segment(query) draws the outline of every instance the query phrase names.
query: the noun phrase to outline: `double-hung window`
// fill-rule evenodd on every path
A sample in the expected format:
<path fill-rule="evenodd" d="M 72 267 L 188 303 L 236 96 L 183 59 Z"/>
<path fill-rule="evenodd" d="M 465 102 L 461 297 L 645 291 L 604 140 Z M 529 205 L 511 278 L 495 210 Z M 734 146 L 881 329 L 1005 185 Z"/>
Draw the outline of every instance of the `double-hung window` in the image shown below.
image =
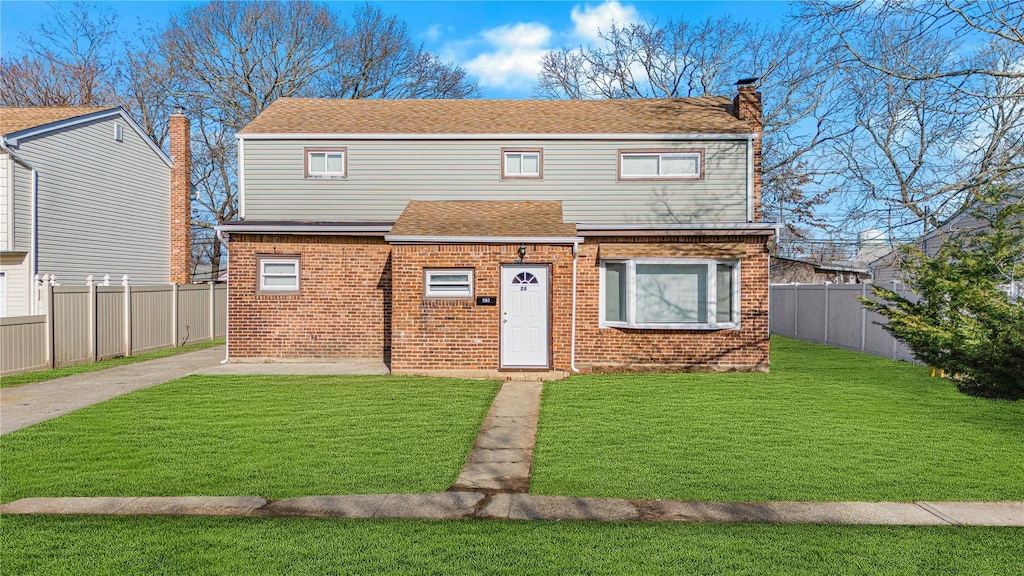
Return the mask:
<path fill-rule="evenodd" d="M 703 177 L 703 151 L 697 150 L 619 150 L 619 180 L 652 180 L 699 179 Z"/>
<path fill-rule="evenodd" d="M 258 261 L 258 292 L 277 294 L 299 294 L 299 270 L 300 260 L 298 256 L 259 256 Z"/>
<path fill-rule="evenodd" d="M 326 179 L 347 177 L 347 148 L 341 148 L 324 149 L 318 148 L 305 148 L 305 174 L 307 178 L 319 178 Z"/>
<path fill-rule="evenodd" d="M 541 179 L 543 174 L 543 154 L 541 149 L 516 149 L 502 148 L 502 154 L 501 179 Z"/>
<path fill-rule="evenodd" d="M 471 298 L 473 294 L 473 271 L 468 269 L 435 269 L 424 271 L 424 296 L 428 298 Z"/>
<path fill-rule="evenodd" d="M 675 259 L 670 258 L 637 258 L 601 261 L 601 326 L 652 329 L 711 329 L 734 328 L 739 327 L 740 281 L 740 266 L 737 260 Z"/>

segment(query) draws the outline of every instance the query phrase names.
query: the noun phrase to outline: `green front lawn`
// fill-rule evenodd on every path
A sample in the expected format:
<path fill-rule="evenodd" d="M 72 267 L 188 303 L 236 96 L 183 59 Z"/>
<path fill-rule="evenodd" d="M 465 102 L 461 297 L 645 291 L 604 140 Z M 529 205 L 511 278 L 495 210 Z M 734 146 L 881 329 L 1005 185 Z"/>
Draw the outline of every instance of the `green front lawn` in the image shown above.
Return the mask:
<path fill-rule="evenodd" d="M 923 367 L 782 338 L 772 338 L 771 374 L 608 375 L 579 377 L 545 385 L 530 492 L 538 494 L 723 501 L 966 500 L 1024 500 L 1024 402 L 1013 403 L 964 396 L 946 380 L 930 378 Z"/>
<path fill-rule="evenodd" d="M 32 496 L 253 495 L 275 498 L 323 494 L 433 492 L 445 490 L 455 481 L 497 390 L 496 382 L 388 377 L 294 376 L 192 376 L 145 390 L 138 391 L 1 437 L 0 502 Z"/>
<path fill-rule="evenodd" d="M 168 518 L 164 517 L 3 517 L 0 521 L 0 572 L 7 574 L 73 575 L 138 574 L 558 574 L 600 574 L 845 575 L 962 574 L 1003 576 L 1024 573 L 1024 557 L 1020 553 L 1024 530 L 1002 528 L 675 524 L 643 524 L 465 521 L 434 522 L 393 520 Z"/>
<path fill-rule="evenodd" d="M 0 388 L 3 388 L 50 380 L 81 373 L 89 372 L 172 356 L 183 353 L 225 344 L 225 339 L 216 340 L 189 344 L 185 346 L 174 348 L 168 348 L 131 356 L 123 356 L 86 364 L 81 364 L 53 369 L 41 370 L 10 375 L 0 377 Z"/>

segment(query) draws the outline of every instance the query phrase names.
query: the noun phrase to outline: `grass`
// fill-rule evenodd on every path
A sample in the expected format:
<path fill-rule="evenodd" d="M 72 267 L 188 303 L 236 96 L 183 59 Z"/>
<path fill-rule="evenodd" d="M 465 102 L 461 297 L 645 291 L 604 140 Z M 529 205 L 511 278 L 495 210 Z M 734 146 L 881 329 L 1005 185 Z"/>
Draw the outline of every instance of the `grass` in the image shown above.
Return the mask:
<path fill-rule="evenodd" d="M 1024 530 L 999 528 L 775 525 L 557 523 L 553 522 L 429 521 L 310 519 L 228 519 L 222 518 L 5 516 L 0 520 L 1 572 L 5 574 L 198 574 L 607 574 L 682 574 L 801 575 L 820 574 L 863 575 L 946 574 L 1003 575 L 1024 573 L 1024 555 L 1020 554 Z"/>
<path fill-rule="evenodd" d="M 224 339 L 195 343 L 176 348 L 169 348 L 127 357 L 118 357 L 91 363 L 44 370 L 7 375 L 0 377 L 0 388 L 4 388 L 45 381 L 81 373 L 89 372 L 172 356 L 183 353 L 225 344 Z"/>
<path fill-rule="evenodd" d="M 926 368 L 783 338 L 772 338 L 772 373 L 748 374 L 618 375 L 577 377 L 545 386 L 531 484 L 532 493 L 586 496 L 741 501 L 1024 500 L 1024 404 L 963 396 L 948 380 L 929 378 Z"/>
<path fill-rule="evenodd" d="M 498 383 L 420 378 L 329 376 L 192 376 L 140 391 L 2 436 L 3 464 L 0 468 L 0 502 L 31 496 L 254 495 L 277 498 L 322 494 L 430 492 L 445 490 L 454 482 L 497 390 Z"/>

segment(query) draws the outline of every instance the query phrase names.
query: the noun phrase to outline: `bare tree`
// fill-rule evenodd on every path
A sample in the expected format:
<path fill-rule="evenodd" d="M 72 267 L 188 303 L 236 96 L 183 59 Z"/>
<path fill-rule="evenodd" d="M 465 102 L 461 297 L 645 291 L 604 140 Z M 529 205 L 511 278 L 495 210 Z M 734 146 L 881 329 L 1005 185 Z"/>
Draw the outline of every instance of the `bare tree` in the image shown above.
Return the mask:
<path fill-rule="evenodd" d="M 837 101 L 842 121 L 854 129 L 836 144 L 837 157 L 844 161 L 840 173 L 848 227 L 887 225 L 891 236 L 905 236 L 940 225 L 969 208 L 990 184 L 1009 184 L 1011 188 L 1024 184 L 1024 44 L 1020 31 L 1024 13 L 1016 2 L 923 2 L 842 3 L 814 0 L 802 4 L 803 20 L 838 38 L 843 54 L 844 91 Z"/>
<path fill-rule="evenodd" d="M 0 103 L 9 106 L 88 106 L 116 104 L 116 84 L 119 61 L 113 40 L 116 32 L 116 16 L 109 9 L 95 4 L 79 3 L 63 4 L 54 2 L 50 5 L 51 17 L 32 33 L 20 35 L 19 42 L 24 49 L 19 55 L 0 60 Z"/>
<path fill-rule="evenodd" d="M 732 83 L 742 77 L 757 76 L 764 96 L 763 172 L 765 213 L 790 227 L 794 234 L 804 233 L 807 225 L 817 225 L 812 208 L 824 202 L 828 191 L 819 185 L 835 168 L 813 154 L 843 132 L 834 124 L 830 97 L 836 86 L 836 49 L 827 39 L 791 28 L 772 29 L 724 17 L 694 24 L 681 20 L 640 22 L 602 32 L 598 46 L 566 48 L 545 55 L 536 92 L 539 96 L 576 99 L 593 98 L 671 98 L 714 95 L 732 92 Z"/>
<path fill-rule="evenodd" d="M 442 62 L 437 56 L 414 44 L 409 35 L 406 24 L 393 16 L 385 15 L 379 8 L 366 4 L 352 10 L 351 22 L 343 24 L 332 55 L 332 62 L 313 84 L 317 96 L 334 98 L 471 98 L 478 94 L 477 86 L 466 78 L 465 70 L 455 64 Z"/>

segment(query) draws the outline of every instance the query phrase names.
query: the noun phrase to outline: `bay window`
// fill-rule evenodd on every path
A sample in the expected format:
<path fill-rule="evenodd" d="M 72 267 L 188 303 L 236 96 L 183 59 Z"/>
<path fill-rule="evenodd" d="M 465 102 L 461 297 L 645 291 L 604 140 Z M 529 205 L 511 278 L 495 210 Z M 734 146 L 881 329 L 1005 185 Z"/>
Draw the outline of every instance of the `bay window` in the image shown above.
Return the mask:
<path fill-rule="evenodd" d="M 606 260 L 601 263 L 600 326 L 605 327 L 618 327 L 652 329 L 708 329 L 737 328 L 739 323 L 739 262 L 734 260 L 672 259 L 662 258 L 635 258 L 622 260 Z"/>

